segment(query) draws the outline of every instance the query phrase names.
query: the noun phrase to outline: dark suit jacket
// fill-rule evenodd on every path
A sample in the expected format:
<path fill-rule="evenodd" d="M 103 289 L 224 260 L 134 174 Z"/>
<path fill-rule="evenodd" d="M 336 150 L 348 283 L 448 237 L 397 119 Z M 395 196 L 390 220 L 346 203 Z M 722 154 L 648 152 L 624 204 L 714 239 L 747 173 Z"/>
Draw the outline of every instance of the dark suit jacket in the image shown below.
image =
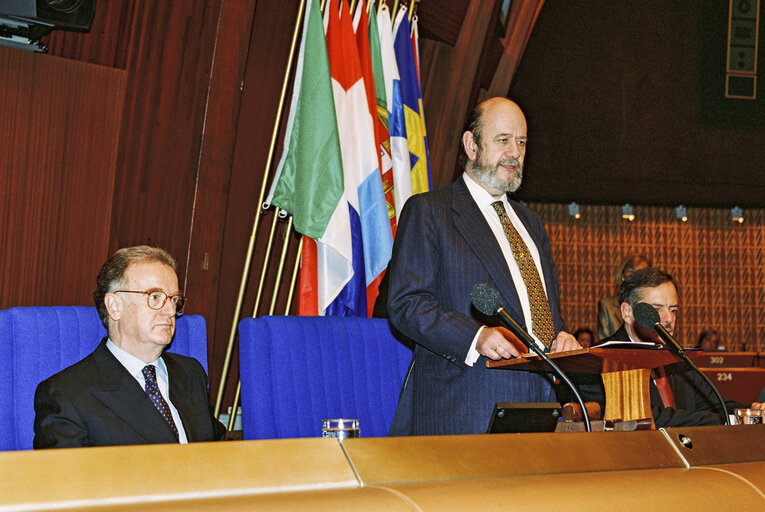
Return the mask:
<path fill-rule="evenodd" d="M 177 442 L 171 430 L 139 384 L 106 347 L 105 337 L 94 352 L 75 364 L 52 376 L 38 385 L 35 395 L 34 448 L 149 444 Z M 162 354 L 168 370 L 170 399 L 178 411 L 189 442 L 222 440 L 225 435 L 225 428 L 212 414 L 208 401 L 207 378 L 201 364 L 193 358 L 170 353 Z"/>
<path fill-rule="evenodd" d="M 667 379 L 674 398 L 675 408 L 664 407 L 659 391 L 652 378 L 650 384 L 650 396 L 653 416 L 656 428 L 707 425 L 719 425 L 724 423 L 721 406 L 716 396 L 707 383 L 683 362 L 664 366 Z M 595 388 L 596 394 L 592 394 L 592 386 L 584 391 L 585 400 L 605 401 L 601 381 L 599 389 Z M 630 341 L 624 324 L 609 338 L 602 341 Z M 747 408 L 748 405 L 738 403 L 730 400 L 726 400 L 726 408 L 730 412 L 737 408 Z"/>
<path fill-rule="evenodd" d="M 492 325 L 497 319 L 485 318 L 471 306 L 470 291 L 476 283 L 488 283 L 500 292 L 506 311 L 524 325 L 524 320 L 519 299 L 504 257 L 494 235 L 468 190 L 462 177 L 451 185 L 436 191 L 412 196 L 405 205 L 400 218 L 390 268 L 388 311 L 393 326 L 415 342 L 412 368 L 402 391 L 398 410 L 391 429 L 391 435 L 464 434 L 486 432 L 494 402 L 528 402 L 551 401 L 554 397 L 548 375 L 527 372 L 485 369 L 485 357 L 479 358 L 472 368 L 464 364 L 471 342 L 482 324 Z M 510 201 L 538 248 L 556 332 L 565 329 L 561 318 L 557 274 L 551 255 L 549 242 L 540 217 L 519 203 Z"/>

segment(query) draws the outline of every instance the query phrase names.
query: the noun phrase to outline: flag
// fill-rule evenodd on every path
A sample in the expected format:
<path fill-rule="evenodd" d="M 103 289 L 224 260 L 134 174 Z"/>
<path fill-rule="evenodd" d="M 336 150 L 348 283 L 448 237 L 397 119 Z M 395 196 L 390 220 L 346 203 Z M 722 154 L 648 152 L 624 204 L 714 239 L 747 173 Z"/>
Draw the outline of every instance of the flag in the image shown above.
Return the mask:
<path fill-rule="evenodd" d="M 404 111 L 399 74 L 393 43 L 391 19 L 387 5 L 383 3 L 377 15 L 377 25 L 379 29 L 381 61 L 384 84 L 385 103 L 387 107 L 387 111 L 393 174 L 393 180 L 396 216 L 398 218 L 405 202 L 412 194 L 412 184 L 410 160 Z"/>
<path fill-rule="evenodd" d="M 419 36 L 418 23 L 418 16 L 415 14 L 412 19 L 411 30 L 411 40 L 413 52 L 413 56 L 417 72 L 417 79 L 421 89 L 420 64 Z"/>
<path fill-rule="evenodd" d="M 300 294 L 298 300 L 301 314 L 320 314 L 353 277 L 350 220 L 344 188 L 343 164 L 327 49 L 318 1 L 307 0 L 294 85 L 282 154 L 266 203 L 275 205 L 290 213 L 297 232 L 316 240 L 314 261 L 310 261 L 312 250 L 305 248 L 301 259 L 300 290 L 308 295 Z M 313 242 L 304 238 L 304 246 Z"/>
<path fill-rule="evenodd" d="M 401 8 L 397 15 L 393 30 L 394 48 L 400 76 L 402 98 L 405 117 L 407 140 L 411 161 L 411 168 L 412 190 L 414 194 L 429 191 L 432 187 L 432 183 L 428 159 L 428 152 L 421 87 L 418 78 L 417 67 L 413 51 L 410 28 L 407 16 L 407 8 Z"/>
<path fill-rule="evenodd" d="M 330 0 L 324 12 L 327 48 L 329 58 L 343 166 L 344 189 L 350 219 L 353 254 L 353 277 L 346 285 L 339 297 L 327 307 L 326 315 L 367 316 L 366 288 L 387 267 L 392 251 L 392 236 L 378 161 L 378 149 L 375 145 L 374 126 L 367 100 L 367 93 L 348 6 L 344 1 L 338 14 L 337 0 Z M 317 256 L 321 258 L 321 246 Z"/>
<path fill-rule="evenodd" d="M 395 235 L 396 218 L 395 213 L 395 203 L 393 195 L 393 187 L 392 164 L 389 151 L 389 138 L 387 128 L 378 114 L 375 78 L 372 63 L 370 21 L 363 1 L 358 3 L 353 23 L 366 94 L 367 108 L 373 123 L 374 135 L 374 146 L 377 152 L 378 166 L 382 181 L 386 210 L 390 224 L 392 236 Z M 367 283 L 366 293 L 367 305 L 367 314 L 371 316 L 375 302 L 379 294 L 379 286 L 385 271 L 385 270 L 374 277 L 372 281 Z M 375 42 L 380 41 L 375 34 Z"/>
<path fill-rule="evenodd" d="M 382 177 L 388 214 L 391 224 L 392 231 L 395 237 L 396 220 L 395 201 L 393 193 L 393 181 L 392 162 L 390 152 L 390 139 L 388 129 L 388 118 L 384 95 L 384 81 L 382 71 L 382 58 L 380 52 L 379 34 L 374 13 L 374 5 L 370 6 L 372 16 L 369 16 L 362 0 L 358 3 L 354 23 L 359 54 L 363 70 L 368 102 L 375 129 L 375 143 L 379 147 L 378 160 Z"/>

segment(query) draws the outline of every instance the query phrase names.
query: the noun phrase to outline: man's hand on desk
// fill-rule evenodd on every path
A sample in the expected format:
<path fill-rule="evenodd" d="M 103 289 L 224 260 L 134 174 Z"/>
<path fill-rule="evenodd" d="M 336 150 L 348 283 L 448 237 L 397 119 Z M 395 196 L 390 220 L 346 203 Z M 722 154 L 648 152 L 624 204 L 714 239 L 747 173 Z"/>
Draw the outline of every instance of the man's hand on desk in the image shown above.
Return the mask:
<path fill-rule="evenodd" d="M 484 327 L 480 334 L 476 344 L 476 350 L 482 355 L 490 359 L 495 360 L 517 357 L 528 351 L 521 341 L 510 331 L 503 327 Z"/>
<path fill-rule="evenodd" d="M 561 330 L 556 337 L 551 346 L 551 352 L 562 352 L 581 349 L 581 346 L 572 334 L 562 331 Z"/>

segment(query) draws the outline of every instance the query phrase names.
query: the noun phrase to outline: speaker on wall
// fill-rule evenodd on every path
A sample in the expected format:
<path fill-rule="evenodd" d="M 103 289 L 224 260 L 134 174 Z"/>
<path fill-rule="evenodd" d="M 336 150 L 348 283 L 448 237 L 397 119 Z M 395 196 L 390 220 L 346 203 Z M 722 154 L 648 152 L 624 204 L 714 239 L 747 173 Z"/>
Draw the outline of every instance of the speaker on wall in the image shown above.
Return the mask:
<path fill-rule="evenodd" d="M 45 47 L 39 44 L 39 39 L 54 30 L 61 30 L 85 32 L 90 30 L 95 12 L 96 0 L 1 0 L 0 5 L 0 45 L 10 46 L 22 49 L 30 49 L 34 51 L 46 51 Z"/>
<path fill-rule="evenodd" d="M 34 0 L 37 10 L 36 15 L 37 19 L 43 21 L 51 23 L 58 29 L 81 31 L 89 31 L 94 17 L 96 0 Z"/>

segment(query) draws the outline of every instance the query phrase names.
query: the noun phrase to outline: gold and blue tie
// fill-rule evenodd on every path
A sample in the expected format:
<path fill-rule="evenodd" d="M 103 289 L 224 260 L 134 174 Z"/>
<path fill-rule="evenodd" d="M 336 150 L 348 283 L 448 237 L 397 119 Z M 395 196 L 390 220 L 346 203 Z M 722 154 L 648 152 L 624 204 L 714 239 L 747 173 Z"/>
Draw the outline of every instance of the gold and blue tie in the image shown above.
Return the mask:
<path fill-rule="evenodd" d="M 162 396 L 158 387 L 154 365 L 147 365 L 141 370 L 145 380 L 145 390 L 148 396 L 154 405 L 173 432 L 177 441 L 179 438 L 178 430 L 172 416 L 169 406 Z"/>
<path fill-rule="evenodd" d="M 496 201 L 491 204 L 497 213 L 519 269 L 527 291 L 529 300 L 532 320 L 532 333 L 549 349 L 555 335 L 550 307 L 537 267 L 527 246 L 510 220 L 505 209 L 502 201 Z"/>

